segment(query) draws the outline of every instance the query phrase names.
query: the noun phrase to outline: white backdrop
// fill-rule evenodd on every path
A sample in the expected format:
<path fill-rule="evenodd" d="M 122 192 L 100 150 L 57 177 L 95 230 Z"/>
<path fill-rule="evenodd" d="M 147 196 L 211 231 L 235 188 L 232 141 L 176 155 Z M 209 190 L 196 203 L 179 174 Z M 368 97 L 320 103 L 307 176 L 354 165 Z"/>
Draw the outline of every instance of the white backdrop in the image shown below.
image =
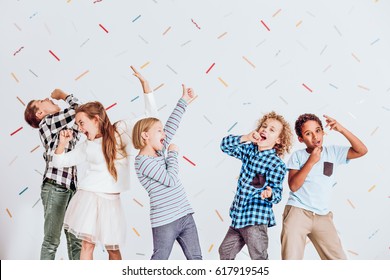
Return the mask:
<path fill-rule="evenodd" d="M 98 100 L 107 106 L 115 105 L 107 112 L 113 121 L 139 115 L 143 110 L 142 90 L 129 65 L 135 65 L 149 81 L 155 93 L 162 121 L 166 120 L 181 94 L 181 82 L 193 87 L 199 96 L 189 106 L 174 142 L 180 147 L 180 153 L 196 165 L 180 157 L 180 175 L 195 213 L 204 259 L 218 259 L 218 248 L 230 224 L 228 212 L 235 190 L 241 162 L 223 154 L 219 148 L 220 139 L 230 133 L 243 134 L 252 130 L 263 113 L 274 110 L 283 115 L 293 125 L 298 115 L 308 112 L 332 116 L 363 140 L 369 150 L 368 155 L 339 168 L 332 205 L 336 225 L 349 259 L 390 259 L 390 206 L 388 150 L 390 102 L 390 28 L 390 2 L 377 0 L 277 1 L 136 0 L 128 1 L 91 0 L 87 1 L 58 0 L 52 1 L 0 0 L 0 85 L 2 102 L 0 160 L 2 179 L 0 190 L 0 259 L 38 259 L 43 235 L 43 208 L 40 199 L 40 186 L 44 169 L 43 150 L 37 132 L 24 122 L 23 113 L 28 100 L 48 97 L 55 87 L 75 95 L 83 102 Z M 127 216 L 128 228 L 127 246 L 121 251 L 124 259 L 149 259 L 152 252 L 152 239 L 149 218 L 148 196 L 134 177 L 131 191 L 122 194 Z M 274 206 L 277 226 L 269 229 L 269 255 L 271 259 L 280 259 L 281 214 L 288 196 L 288 186 L 285 180 L 282 202 Z M 349 144 L 338 132 L 327 132 L 325 143 Z M 57 253 L 57 259 L 67 259 L 64 235 Z M 312 245 L 308 243 L 304 259 L 319 259 Z M 170 259 L 184 259 L 180 247 L 175 245 Z M 108 254 L 99 246 L 94 254 L 97 259 L 106 259 Z M 250 259 L 245 248 L 236 258 Z M 294 149 L 303 149 L 302 144 L 295 140 Z"/>

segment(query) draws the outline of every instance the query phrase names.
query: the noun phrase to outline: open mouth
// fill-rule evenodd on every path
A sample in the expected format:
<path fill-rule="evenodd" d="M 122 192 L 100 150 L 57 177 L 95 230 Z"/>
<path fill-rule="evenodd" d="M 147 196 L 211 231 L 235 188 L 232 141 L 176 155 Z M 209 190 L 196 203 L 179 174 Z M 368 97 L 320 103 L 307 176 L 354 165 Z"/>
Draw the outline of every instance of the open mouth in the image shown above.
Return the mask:
<path fill-rule="evenodd" d="M 260 141 L 263 141 L 267 139 L 268 138 L 264 135 L 266 134 L 261 133 L 260 136 Z"/>
<path fill-rule="evenodd" d="M 164 143 L 164 139 L 162 139 L 164 138 L 160 139 L 160 143 L 163 144 Z"/>

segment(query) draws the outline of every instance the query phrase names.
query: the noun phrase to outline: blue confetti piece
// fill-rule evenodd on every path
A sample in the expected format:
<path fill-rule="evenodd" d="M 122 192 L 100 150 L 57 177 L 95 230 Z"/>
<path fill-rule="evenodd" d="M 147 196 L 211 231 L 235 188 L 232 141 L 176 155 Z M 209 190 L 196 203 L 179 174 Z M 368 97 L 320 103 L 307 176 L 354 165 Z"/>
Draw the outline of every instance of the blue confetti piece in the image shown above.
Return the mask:
<path fill-rule="evenodd" d="M 373 45 L 379 41 L 380 39 L 379 38 L 377 39 L 370 44 Z"/>
<path fill-rule="evenodd" d="M 328 84 L 336 89 L 338 89 L 338 87 L 330 83 Z"/>
<path fill-rule="evenodd" d="M 130 101 L 132 102 L 139 98 L 139 96 L 137 96 Z"/>
<path fill-rule="evenodd" d="M 140 18 L 142 16 L 140 15 L 136 17 L 132 22 L 134 22 Z"/>
<path fill-rule="evenodd" d="M 27 186 L 26 188 L 22 190 L 19 194 L 20 195 L 24 193 L 28 188 Z"/>
<path fill-rule="evenodd" d="M 227 132 L 229 132 L 239 123 L 237 122 L 233 124 Z"/>

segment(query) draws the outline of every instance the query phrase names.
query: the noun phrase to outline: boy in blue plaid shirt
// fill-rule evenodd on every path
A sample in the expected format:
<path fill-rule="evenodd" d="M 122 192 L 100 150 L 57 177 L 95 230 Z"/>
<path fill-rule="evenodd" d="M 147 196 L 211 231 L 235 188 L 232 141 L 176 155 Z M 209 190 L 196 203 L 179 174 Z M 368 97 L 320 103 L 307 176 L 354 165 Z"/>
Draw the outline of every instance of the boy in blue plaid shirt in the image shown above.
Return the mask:
<path fill-rule="evenodd" d="M 268 241 L 267 228 L 275 225 L 275 217 L 272 209 L 272 205 L 281 202 L 282 184 L 287 170 L 285 164 L 280 157 L 290 150 L 292 135 L 290 126 L 281 115 L 272 112 L 263 116 L 258 123 L 257 129 L 246 135 L 238 136 L 229 135 L 222 140 L 221 147 L 222 151 L 241 160 L 242 164 L 240 175 L 238 181 L 237 191 L 230 209 L 231 225 L 222 243 L 219 248 L 220 260 L 233 260 L 246 243 L 251 259 L 265 260 L 268 259 Z"/>

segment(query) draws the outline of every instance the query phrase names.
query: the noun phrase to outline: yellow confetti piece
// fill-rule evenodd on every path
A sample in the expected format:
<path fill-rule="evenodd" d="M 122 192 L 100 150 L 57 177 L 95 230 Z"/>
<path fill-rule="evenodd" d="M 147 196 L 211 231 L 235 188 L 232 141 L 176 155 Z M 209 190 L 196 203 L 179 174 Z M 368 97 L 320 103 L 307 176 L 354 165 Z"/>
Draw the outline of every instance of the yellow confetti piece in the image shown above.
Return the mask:
<path fill-rule="evenodd" d="M 376 185 L 374 185 L 367 191 L 370 192 L 374 189 L 375 189 Z"/>
<path fill-rule="evenodd" d="M 211 244 L 208 250 L 208 253 L 210 253 L 214 246 L 214 244 Z"/>
<path fill-rule="evenodd" d="M 133 200 L 135 202 L 142 207 L 144 207 L 142 203 L 141 204 L 138 200 L 137 201 L 134 197 Z"/>
<path fill-rule="evenodd" d="M 223 33 L 217 37 L 217 39 L 221 39 L 223 37 L 228 33 L 226 32 Z"/>
<path fill-rule="evenodd" d="M 191 99 L 188 103 L 188 105 L 192 103 L 194 100 L 198 98 L 198 95 L 195 96 L 195 97 Z"/>
<path fill-rule="evenodd" d="M 222 78 L 218 77 L 218 80 L 226 87 L 228 87 L 228 85 Z"/>
<path fill-rule="evenodd" d="M 354 53 L 350 54 L 359 62 L 360 62 L 360 60 Z"/>
<path fill-rule="evenodd" d="M 355 207 L 352 202 L 348 199 L 347 200 L 349 204 L 350 204 L 353 209 L 355 209 Z"/>
<path fill-rule="evenodd" d="M 353 251 L 349 250 L 347 250 L 348 252 L 352 254 L 358 256 L 356 255 L 360 255 L 359 254 Z"/>
<path fill-rule="evenodd" d="M 14 78 L 17 83 L 19 83 L 19 81 L 14 73 L 11 73 L 12 77 Z"/>
<path fill-rule="evenodd" d="M 171 28 L 172 27 L 168 27 L 163 33 L 162 35 L 166 35 L 166 34 Z"/>
<path fill-rule="evenodd" d="M 25 104 L 18 96 L 16 97 L 20 103 L 24 106 L 25 106 Z"/>
<path fill-rule="evenodd" d="M 299 27 L 302 23 L 304 21 L 300 20 L 296 25 L 296 27 Z"/>
<path fill-rule="evenodd" d="M 139 238 L 140 236 L 140 235 L 137 230 L 133 227 L 132 229 Z"/>
<path fill-rule="evenodd" d="M 12 214 L 10 212 L 8 208 L 6 208 L 6 210 L 10 218 L 12 218 Z"/>
<path fill-rule="evenodd" d="M 249 60 L 244 56 L 242 58 L 249 64 L 254 68 L 256 68 L 256 66 Z"/>
<path fill-rule="evenodd" d="M 152 91 L 157 91 L 159 89 L 163 86 L 164 86 L 164 83 L 161 84 Z"/>
<path fill-rule="evenodd" d="M 37 146 L 30 151 L 30 153 L 34 152 L 36 150 L 41 146 L 39 145 Z"/>
<path fill-rule="evenodd" d="M 216 213 L 219 218 L 222 222 L 224 221 L 222 217 L 218 211 L 219 210 L 215 210 Z"/>
<path fill-rule="evenodd" d="M 274 17 L 278 15 L 281 11 L 281 9 L 280 9 L 274 13 L 272 17 Z"/>
<path fill-rule="evenodd" d="M 142 69 L 143 69 L 149 65 L 150 63 L 151 62 L 147 62 L 140 67 Z"/>
<path fill-rule="evenodd" d="M 77 77 L 76 76 L 75 81 L 77 81 L 84 76 L 89 73 L 89 70 L 87 70 L 81 74 Z"/>
<path fill-rule="evenodd" d="M 379 128 L 380 127 L 376 127 L 372 133 L 371 134 L 372 137 L 375 133 Z"/>

